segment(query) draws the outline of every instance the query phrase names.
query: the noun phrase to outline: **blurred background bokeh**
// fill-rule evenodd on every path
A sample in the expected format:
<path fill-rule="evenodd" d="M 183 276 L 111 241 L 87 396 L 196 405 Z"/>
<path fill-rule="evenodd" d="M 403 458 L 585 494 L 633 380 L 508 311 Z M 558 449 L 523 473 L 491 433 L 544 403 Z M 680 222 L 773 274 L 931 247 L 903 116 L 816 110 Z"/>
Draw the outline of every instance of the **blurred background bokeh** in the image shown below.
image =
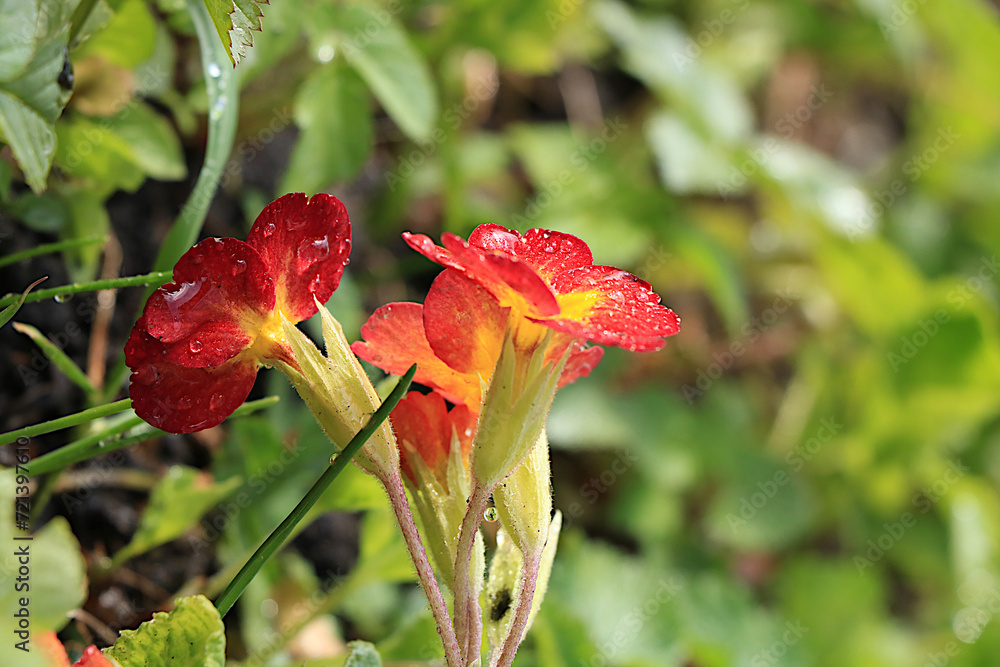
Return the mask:
<path fill-rule="evenodd" d="M 368 313 L 388 301 L 420 300 L 438 269 L 402 244 L 400 231 L 467 234 L 478 223 L 561 230 L 586 240 L 599 263 L 623 267 L 646 280 L 682 318 L 682 331 L 657 354 L 608 351 L 596 372 L 559 392 L 549 422 L 556 504 L 567 519 L 548 595 L 517 664 L 523 667 L 993 666 L 1000 649 L 1000 336 L 997 305 L 1000 300 L 1000 27 L 995 6 L 975 0 L 645 0 L 458 0 L 450 2 L 275 0 L 239 66 L 239 121 L 234 145 L 202 234 L 243 237 L 261 207 L 285 191 L 330 191 L 345 200 L 354 226 L 354 255 L 331 306 L 353 340 Z M 207 91 L 190 15 L 183 0 L 102 0 L 89 37 L 68 54 L 76 73 L 73 95 L 54 126 L 59 143 L 45 192 L 28 190 L 8 148 L 0 155 L 3 255 L 48 240 L 110 234 L 114 242 L 3 268 L 4 290 L 20 290 L 42 274 L 52 282 L 145 273 L 190 191 L 205 156 L 206 121 L 219 111 Z M 179 593 L 218 590 L 219 577 L 279 521 L 308 485 L 329 448 L 282 378 L 261 374 L 254 397 L 279 393 L 280 405 L 199 435 L 143 442 L 110 466 L 99 459 L 62 475 L 41 518 L 66 517 L 91 571 L 86 611 L 62 637 L 101 641 L 100 631 L 133 627 Z M 324 498 L 316 521 L 255 581 L 229 625 L 230 658 L 271 665 L 324 665 L 346 638 L 375 641 L 387 662 L 431 659 L 441 651 L 381 494 L 357 473 Z M 94 317 L 84 298 L 25 306 L 17 319 L 64 338 L 63 350 L 98 376 L 118 359 L 143 295 L 125 289 L 111 315 Z M 2 407 L 5 430 L 83 408 L 87 397 L 47 363 L 36 369 L 32 341 L 5 326 Z M 155 504 L 190 499 L 191 487 L 204 491 L 169 542 L 146 544 L 115 560 Z M 66 440 L 39 438 L 43 451 Z"/>

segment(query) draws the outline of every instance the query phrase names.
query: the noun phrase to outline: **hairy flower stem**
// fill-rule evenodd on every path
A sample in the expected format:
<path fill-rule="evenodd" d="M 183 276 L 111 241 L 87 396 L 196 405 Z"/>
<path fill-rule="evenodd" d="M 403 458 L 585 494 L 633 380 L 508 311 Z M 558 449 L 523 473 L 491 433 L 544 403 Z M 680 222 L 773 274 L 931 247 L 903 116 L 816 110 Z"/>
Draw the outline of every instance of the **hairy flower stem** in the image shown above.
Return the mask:
<path fill-rule="evenodd" d="M 398 467 L 381 475 L 381 480 L 388 495 L 420 582 L 427 598 L 443 644 L 448 667 L 463 667 L 459 645 L 452 619 L 425 550 L 412 514 L 399 471 Z"/>
<path fill-rule="evenodd" d="M 521 576 L 521 586 L 514 618 L 508 630 L 502 649 L 497 653 L 497 657 L 491 661 L 491 667 L 510 667 L 527 627 L 531 614 L 535 590 L 538 578 L 542 554 L 540 549 L 536 554 L 526 555 Z"/>
<path fill-rule="evenodd" d="M 456 558 L 454 584 L 456 629 L 462 649 L 462 655 L 465 665 L 479 664 L 482 639 L 482 617 L 478 598 L 479 588 L 470 581 L 470 574 L 472 555 L 476 535 L 483 519 L 483 515 L 494 486 L 489 488 L 480 487 L 477 483 L 473 488 L 466 513 L 461 526 Z"/>

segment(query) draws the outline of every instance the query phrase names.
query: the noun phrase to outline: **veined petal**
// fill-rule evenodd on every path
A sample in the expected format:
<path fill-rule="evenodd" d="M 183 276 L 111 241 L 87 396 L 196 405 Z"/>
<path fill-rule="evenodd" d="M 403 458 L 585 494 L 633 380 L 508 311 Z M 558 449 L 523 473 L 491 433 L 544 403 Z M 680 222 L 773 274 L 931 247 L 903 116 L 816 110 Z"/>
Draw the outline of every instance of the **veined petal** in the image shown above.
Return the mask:
<path fill-rule="evenodd" d="M 302 193 L 291 193 L 276 199 L 261 212 L 247 237 L 247 242 L 258 251 L 274 280 L 277 306 L 291 322 L 298 322 L 308 318 L 316 312 L 314 296 L 323 304 L 327 301 L 339 285 L 344 266 L 348 263 L 351 246 L 351 227 L 346 209 L 340 200 L 328 194 L 318 194 L 309 199 Z"/>
<path fill-rule="evenodd" d="M 680 319 L 673 311 L 659 303 L 660 299 L 648 283 L 622 270 L 607 266 L 589 266 L 569 270 L 553 278 L 552 285 L 558 295 L 561 311 L 558 317 L 536 321 L 557 330 L 601 344 L 618 346 L 631 351 L 656 351 L 665 345 L 664 337 L 679 333 Z"/>
<path fill-rule="evenodd" d="M 233 238 L 211 238 L 198 243 L 181 257 L 174 269 L 173 280 L 154 291 L 143 310 L 144 331 L 164 344 L 167 356 L 172 363 L 193 367 L 217 366 L 232 358 L 249 345 L 253 337 L 254 329 L 273 309 L 275 298 L 273 283 L 259 254 L 248 244 Z"/>
<path fill-rule="evenodd" d="M 219 424 L 244 402 L 253 386 L 257 371 L 257 359 L 247 350 L 218 366 L 209 368 L 188 367 L 167 360 L 167 347 L 160 341 L 146 332 L 144 318 L 140 318 L 125 347 L 126 362 L 133 371 L 130 381 L 130 395 L 134 412 L 153 426 L 172 433 L 187 433 L 202 430 Z"/>
<path fill-rule="evenodd" d="M 491 376 L 500 353 L 510 310 L 501 307 L 489 292 L 474 281 L 456 270 L 446 269 L 434 280 L 425 300 L 423 310 L 423 327 L 428 343 L 435 354 L 451 368 L 462 373 L 477 375 L 486 381 Z"/>
<path fill-rule="evenodd" d="M 432 350 L 424 333 L 422 304 L 402 302 L 389 304 L 376 310 L 361 329 L 364 340 L 353 343 L 351 349 L 358 357 L 375 365 L 389 373 L 401 375 L 415 362 L 418 366 L 414 381 L 437 389 L 450 402 L 477 407 L 481 400 L 481 388 L 477 377 L 459 372 L 445 364 Z"/>
<path fill-rule="evenodd" d="M 499 249 L 486 249 L 470 245 L 456 235 L 449 233 L 442 235 L 443 248 L 436 247 L 427 236 L 404 233 L 403 237 L 411 247 L 432 260 L 446 267 L 457 269 L 477 282 L 493 295 L 502 307 L 510 307 L 531 317 L 548 317 L 558 314 L 559 308 L 553 293 L 533 268 L 518 258 Z"/>

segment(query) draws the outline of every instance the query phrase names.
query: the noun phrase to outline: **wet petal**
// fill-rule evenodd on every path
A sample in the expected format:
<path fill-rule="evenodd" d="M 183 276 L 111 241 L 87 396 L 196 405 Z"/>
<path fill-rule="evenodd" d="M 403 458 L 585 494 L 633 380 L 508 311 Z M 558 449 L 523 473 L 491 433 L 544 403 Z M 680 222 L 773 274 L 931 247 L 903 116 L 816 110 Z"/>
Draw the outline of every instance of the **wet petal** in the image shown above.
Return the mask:
<path fill-rule="evenodd" d="M 571 269 L 592 266 L 593 258 L 589 245 L 573 235 L 555 231 L 532 229 L 525 234 L 518 256 L 534 268 L 545 280 L 550 281 L 557 275 Z"/>
<path fill-rule="evenodd" d="M 257 371 L 257 360 L 247 350 L 218 366 L 210 368 L 187 367 L 168 361 L 168 347 L 147 332 L 141 317 L 125 346 L 126 362 L 133 372 L 130 381 L 130 395 L 134 412 L 153 426 L 172 433 L 187 433 L 202 430 L 219 424 L 244 402 L 253 386 Z"/>
<path fill-rule="evenodd" d="M 487 381 L 492 374 L 501 350 L 508 319 L 508 309 L 502 308 L 488 291 L 456 270 L 448 269 L 438 275 L 427 294 L 423 309 L 423 327 L 428 343 L 438 358 L 456 371 L 478 375 Z"/>
<path fill-rule="evenodd" d="M 392 303 L 377 309 L 361 329 L 364 340 L 352 344 L 351 349 L 360 358 L 392 374 L 401 375 L 415 362 L 418 366 L 414 381 L 439 390 L 445 398 L 454 403 L 478 406 L 482 397 L 478 377 L 457 372 L 439 359 L 430 346 L 424 333 L 423 320 L 423 306 L 415 303 Z"/>
<path fill-rule="evenodd" d="M 327 301 L 339 285 L 344 267 L 348 262 L 351 248 L 351 227 L 346 209 L 340 200 L 328 194 L 318 194 L 309 199 L 302 193 L 291 193 L 276 199 L 261 212 L 247 237 L 247 242 L 259 252 L 274 279 L 278 307 L 290 321 L 297 322 L 308 318 L 316 312 L 314 296 L 323 304 Z"/>
<path fill-rule="evenodd" d="M 146 332 L 163 343 L 171 362 L 192 367 L 216 366 L 236 355 L 251 342 L 257 325 L 273 310 L 275 296 L 273 283 L 259 254 L 248 244 L 233 238 L 212 238 L 198 243 L 181 257 L 174 269 L 173 280 L 154 291 L 144 307 L 143 316 Z"/>
<path fill-rule="evenodd" d="M 557 330 L 601 344 L 618 346 L 631 351 L 656 351 L 665 345 L 664 337 L 679 333 L 680 319 L 673 311 L 659 303 L 660 299 L 648 283 L 622 270 L 607 266 L 590 266 L 570 270 L 556 276 L 552 284 L 559 296 L 561 312 L 558 317 L 545 320 L 535 320 Z"/>

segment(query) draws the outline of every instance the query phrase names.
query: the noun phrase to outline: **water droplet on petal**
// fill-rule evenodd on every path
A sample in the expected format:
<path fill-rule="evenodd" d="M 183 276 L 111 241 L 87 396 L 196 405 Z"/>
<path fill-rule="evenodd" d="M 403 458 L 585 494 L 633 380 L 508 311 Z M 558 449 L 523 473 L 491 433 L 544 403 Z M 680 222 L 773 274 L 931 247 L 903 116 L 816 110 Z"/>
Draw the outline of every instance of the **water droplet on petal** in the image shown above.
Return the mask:
<path fill-rule="evenodd" d="M 310 266 L 326 257 L 329 253 L 329 241 L 327 235 L 317 239 L 304 241 L 299 247 L 296 256 L 296 270 L 300 273 L 305 272 Z"/>
<path fill-rule="evenodd" d="M 189 344 L 189 348 L 192 353 L 199 353 L 203 347 L 203 343 L 197 339 L 192 339 Z"/>
<path fill-rule="evenodd" d="M 212 396 L 209 402 L 209 409 L 214 410 L 218 409 L 222 403 L 224 399 L 224 395 L 221 393 L 217 393 Z"/>
<path fill-rule="evenodd" d="M 231 270 L 232 274 L 234 277 L 242 273 L 246 270 L 246 261 L 238 258 L 235 262 Z"/>
<path fill-rule="evenodd" d="M 266 238 L 272 236 L 276 229 L 276 225 L 272 222 L 268 222 L 263 229 L 263 236 Z"/>

